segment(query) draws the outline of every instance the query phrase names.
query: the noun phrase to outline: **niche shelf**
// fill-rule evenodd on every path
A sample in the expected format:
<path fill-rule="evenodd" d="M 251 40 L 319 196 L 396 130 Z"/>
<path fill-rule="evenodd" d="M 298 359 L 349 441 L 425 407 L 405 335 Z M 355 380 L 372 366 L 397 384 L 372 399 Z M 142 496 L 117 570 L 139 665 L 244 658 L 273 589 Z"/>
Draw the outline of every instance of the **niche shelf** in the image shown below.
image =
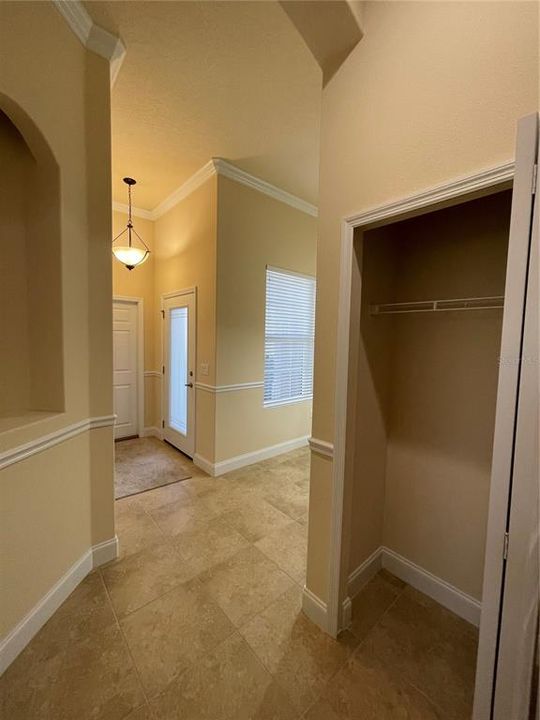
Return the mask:
<path fill-rule="evenodd" d="M 439 312 L 502 309 L 504 305 L 504 296 L 487 296 L 485 297 L 479 297 L 417 301 L 379 304 L 373 304 L 369 306 L 370 315 L 376 315 Z"/>

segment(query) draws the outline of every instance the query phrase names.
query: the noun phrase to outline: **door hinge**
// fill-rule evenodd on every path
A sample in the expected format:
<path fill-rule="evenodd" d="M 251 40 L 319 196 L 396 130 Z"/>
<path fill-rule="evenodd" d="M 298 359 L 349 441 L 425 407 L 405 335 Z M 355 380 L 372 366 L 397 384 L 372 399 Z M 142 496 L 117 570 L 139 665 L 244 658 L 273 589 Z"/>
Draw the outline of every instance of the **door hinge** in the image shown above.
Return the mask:
<path fill-rule="evenodd" d="M 538 166 L 538 164 L 535 164 L 533 168 L 532 183 L 532 195 L 536 195 L 537 186 Z"/>
<path fill-rule="evenodd" d="M 163 364 L 162 369 L 162 373 L 164 376 L 165 372 L 165 367 Z"/>
<path fill-rule="evenodd" d="M 162 421 L 162 428 L 166 427 L 165 426 L 165 423 L 163 419 Z"/>
<path fill-rule="evenodd" d="M 509 533 L 505 532 L 504 536 L 503 545 L 503 560 L 507 560 L 508 556 L 509 542 Z"/>
<path fill-rule="evenodd" d="M 163 309 L 159 312 L 161 312 L 162 319 L 166 318 L 165 317 L 165 312 Z"/>

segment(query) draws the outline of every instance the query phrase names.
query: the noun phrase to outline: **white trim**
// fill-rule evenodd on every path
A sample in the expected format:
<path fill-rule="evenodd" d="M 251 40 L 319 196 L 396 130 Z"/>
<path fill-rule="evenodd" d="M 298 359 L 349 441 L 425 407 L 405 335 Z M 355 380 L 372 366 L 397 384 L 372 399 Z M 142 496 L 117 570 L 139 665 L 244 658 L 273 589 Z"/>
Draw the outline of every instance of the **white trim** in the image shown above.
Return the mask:
<path fill-rule="evenodd" d="M 481 603 L 477 600 L 449 583 L 388 548 L 384 547 L 382 551 L 382 566 L 394 575 L 431 598 L 457 615 L 478 627 L 480 622 Z"/>
<path fill-rule="evenodd" d="M 217 174 L 226 177 L 269 196 L 294 208 L 314 217 L 318 217 L 318 210 L 316 206 L 282 189 L 235 166 L 221 158 L 213 158 L 214 167 Z"/>
<path fill-rule="evenodd" d="M 153 377 L 162 378 L 162 374 L 160 371 L 156 370 L 145 370 L 144 373 L 144 377 Z"/>
<path fill-rule="evenodd" d="M 115 537 L 92 546 L 91 550 L 92 554 L 92 570 L 114 560 L 118 557 L 118 553 L 119 543 L 118 538 L 115 534 Z"/>
<path fill-rule="evenodd" d="M 190 287 L 183 289 L 175 290 L 161 295 L 161 310 L 163 310 L 163 300 L 169 299 L 189 294 L 197 294 L 197 286 L 192 286 L 194 287 Z"/>
<path fill-rule="evenodd" d="M 265 460 L 288 452 L 307 445 L 308 439 L 307 435 L 291 440 L 287 441 L 252 452 L 239 455 L 217 463 L 213 463 L 196 453 L 193 458 L 193 463 L 213 477 L 216 477 L 231 471 Z"/>
<path fill-rule="evenodd" d="M 154 437 L 161 440 L 162 438 L 162 431 L 160 428 L 153 426 L 149 426 L 144 428 L 142 432 L 141 437 Z"/>
<path fill-rule="evenodd" d="M 209 179 L 216 174 L 216 171 L 213 160 L 210 160 L 179 187 L 152 210 L 152 219 L 156 220 L 170 210 L 200 187 Z"/>
<path fill-rule="evenodd" d="M 312 437 L 308 441 L 311 451 L 326 457 L 333 458 L 334 452 L 334 447 L 333 443 L 332 443 Z"/>
<path fill-rule="evenodd" d="M 195 383 L 196 388 L 204 391 L 216 394 L 227 392 L 231 392 L 240 390 L 261 388 L 265 385 L 263 381 L 255 381 L 251 382 L 226 385 L 211 385 L 200 382 Z"/>
<path fill-rule="evenodd" d="M 91 570 L 116 558 L 118 549 L 118 540 L 116 535 L 113 539 L 97 544 L 84 553 L 64 574 L 21 621 L 0 641 L 0 676 L 26 646 Z"/>
<path fill-rule="evenodd" d="M 302 609 L 305 615 L 320 628 L 325 631 L 327 631 L 328 616 L 326 603 L 305 586 L 304 585 L 302 599 Z"/>
<path fill-rule="evenodd" d="M 342 630 L 349 628 L 352 623 L 352 602 L 351 598 L 347 595 L 343 601 L 342 606 Z"/>
<path fill-rule="evenodd" d="M 123 303 L 136 305 L 137 311 L 137 434 L 141 434 L 144 429 L 145 403 L 144 380 L 145 373 L 144 368 L 144 301 L 142 297 L 137 297 L 117 295 L 113 295 L 113 303 Z"/>
<path fill-rule="evenodd" d="M 350 574 L 348 578 L 347 593 L 350 598 L 355 597 L 361 590 L 383 566 L 383 547 L 379 547 Z"/>
<path fill-rule="evenodd" d="M 445 205 L 462 202 L 476 194 L 482 194 L 490 188 L 496 189 L 513 180 L 514 162 L 507 162 L 502 165 L 450 181 L 402 199 L 346 217 L 342 220 L 341 231 L 339 294 L 337 329 L 334 424 L 334 451 L 332 475 L 332 493 L 329 567 L 328 571 L 329 585 L 327 609 L 329 634 L 336 637 L 340 627 L 340 616 L 342 612 L 340 597 L 342 546 L 342 531 L 345 476 L 345 465 L 349 363 L 349 342 L 350 312 L 354 233 L 357 228 L 367 228 L 383 221 L 393 221 Z"/>
<path fill-rule="evenodd" d="M 115 419 L 115 415 L 97 417 L 85 419 L 58 429 L 52 432 L 34 439 L 28 442 L 0 453 L 0 469 L 4 468 L 50 448 L 69 439 L 92 429 L 113 426 Z"/>
<path fill-rule="evenodd" d="M 242 170 L 221 158 L 212 158 L 159 204 L 151 210 L 140 208 L 132 207 L 132 215 L 149 220 L 156 221 L 180 202 L 185 199 L 212 177 L 220 175 L 228 178 L 271 197 L 313 217 L 318 217 L 318 207 L 286 191 Z M 113 201 L 113 210 L 127 214 L 127 205 Z"/>
<path fill-rule="evenodd" d="M 365 227 L 391 219 L 395 221 L 396 217 L 416 213 L 424 208 L 437 204 L 442 204 L 463 196 L 511 182 L 514 175 L 514 161 L 509 161 L 503 164 L 468 176 L 464 176 L 459 178 L 387 204 L 366 210 L 360 213 L 346 217 L 344 222 L 355 227 L 361 226 Z"/>
<path fill-rule="evenodd" d="M 139 218 L 151 221 L 155 219 L 151 211 L 140 208 L 134 207 L 132 205 L 132 215 Z M 112 206 L 113 210 L 127 215 L 129 210 L 128 205 L 120 202 L 113 201 Z"/>
<path fill-rule="evenodd" d="M 348 598 L 354 598 L 370 580 L 382 567 L 395 576 L 431 598 L 463 619 L 476 626 L 480 624 L 481 603 L 476 599 L 460 590 L 446 581 L 438 577 L 387 547 L 381 546 L 374 551 L 362 564 L 349 575 L 347 594 Z"/>
<path fill-rule="evenodd" d="M 64 18 L 84 47 L 109 61 L 110 65 L 110 71 L 111 87 L 114 83 L 126 54 L 126 47 L 120 38 L 110 33 L 94 23 L 92 19 L 84 7 L 83 3 L 78 0 L 53 0 L 55 7 Z"/>

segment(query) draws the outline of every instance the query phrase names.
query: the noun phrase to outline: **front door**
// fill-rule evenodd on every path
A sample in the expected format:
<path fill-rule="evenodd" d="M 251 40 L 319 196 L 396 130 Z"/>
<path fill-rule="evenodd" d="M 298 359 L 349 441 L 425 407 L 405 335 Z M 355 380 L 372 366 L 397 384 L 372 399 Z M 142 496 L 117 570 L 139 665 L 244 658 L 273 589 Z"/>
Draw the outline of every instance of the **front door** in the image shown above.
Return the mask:
<path fill-rule="evenodd" d="M 115 439 L 139 435 L 138 418 L 137 350 L 138 304 L 119 300 L 113 302 L 113 399 L 116 418 L 114 429 L 114 435 Z"/>
<path fill-rule="evenodd" d="M 194 384 L 195 362 L 195 293 L 191 291 L 187 293 L 164 298 L 163 303 L 163 356 L 164 360 L 163 369 L 164 380 L 163 387 L 163 438 L 189 456 L 193 457 L 195 446 L 194 421 L 195 417 L 195 391 Z"/>

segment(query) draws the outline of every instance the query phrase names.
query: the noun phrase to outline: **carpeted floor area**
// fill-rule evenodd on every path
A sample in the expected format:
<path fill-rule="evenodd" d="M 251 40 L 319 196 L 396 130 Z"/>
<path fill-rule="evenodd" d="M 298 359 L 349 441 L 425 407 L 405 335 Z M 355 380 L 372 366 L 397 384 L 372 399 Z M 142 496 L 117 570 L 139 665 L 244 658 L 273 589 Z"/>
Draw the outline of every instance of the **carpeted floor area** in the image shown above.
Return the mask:
<path fill-rule="evenodd" d="M 146 437 L 119 441 L 115 443 L 115 499 L 123 498 L 187 479 L 191 477 L 189 458 L 165 443 L 153 437 Z"/>

